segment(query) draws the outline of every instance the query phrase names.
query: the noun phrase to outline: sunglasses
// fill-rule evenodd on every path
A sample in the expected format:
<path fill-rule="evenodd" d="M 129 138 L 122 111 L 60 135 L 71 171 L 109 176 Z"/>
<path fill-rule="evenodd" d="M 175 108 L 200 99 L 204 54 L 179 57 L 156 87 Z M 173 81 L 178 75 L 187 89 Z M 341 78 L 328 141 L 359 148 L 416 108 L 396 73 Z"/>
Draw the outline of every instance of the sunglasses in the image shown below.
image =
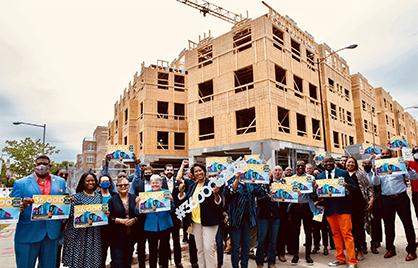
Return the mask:
<path fill-rule="evenodd" d="M 123 187 L 127 187 L 130 185 L 128 184 L 118 184 L 117 186 L 122 188 Z"/>

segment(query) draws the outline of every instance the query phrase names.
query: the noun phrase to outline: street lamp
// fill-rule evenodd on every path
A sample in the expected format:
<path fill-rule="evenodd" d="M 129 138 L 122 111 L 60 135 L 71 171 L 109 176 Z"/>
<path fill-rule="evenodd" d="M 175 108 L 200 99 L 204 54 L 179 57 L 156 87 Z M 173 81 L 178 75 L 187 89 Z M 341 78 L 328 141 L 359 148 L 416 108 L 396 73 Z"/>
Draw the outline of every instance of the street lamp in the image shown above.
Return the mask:
<path fill-rule="evenodd" d="M 45 140 L 46 128 L 46 124 L 41 125 L 39 124 L 30 123 L 17 121 L 18 122 L 13 122 L 13 125 L 27 125 L 36 127 L 40 127 L 43 128 L 43 143 L 45 146 Z"/>
<path fill-rule="evenodd" d="M 418 109 L 418 105 L 413 105 L 415 106 L 410 106 L 405 108 L 404 110 L 411 109 Z"/>
<path fill-rule="evenodd" d="M 325 122 L 325 116 L 323 98 L 321 82 L 321 78 L 320 65 L 322 63 L 329 57 L 335 54 L 340 51 L 347 49 L 354 49 L 359 45 L 355 44 L 354 44 L 347 46 L 334 51 L 325 57 L 321 58 L 318 58 L 316 62 L 317 66 L 319 83 L 319 89 L 321 105 L 322 123 L 323 137 L 324 147 L 324 151 L 327 152 L 327 144 Z"/>

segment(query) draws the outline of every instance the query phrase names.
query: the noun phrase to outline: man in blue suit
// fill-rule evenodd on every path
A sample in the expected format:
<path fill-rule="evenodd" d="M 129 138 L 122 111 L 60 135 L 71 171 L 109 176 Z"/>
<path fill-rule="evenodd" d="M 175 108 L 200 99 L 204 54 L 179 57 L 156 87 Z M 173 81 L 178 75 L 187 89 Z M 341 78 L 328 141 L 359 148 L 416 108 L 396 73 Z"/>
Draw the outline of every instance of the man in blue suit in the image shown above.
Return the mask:
<path fill-rule="evenodd" d="M 15 251 L 17 268 L 34 268 L 37 258 L 41 268 L 55 268 L 56 264 L 58 242 L 60 237 L 61 229 L 61 220 L 31 221 L 31 212 L 33 200 L 33 195 L 62 195 L 66 193 L 66 187 L 65 180 L 49 173 L 50 164 L 50 160 L 46 155 L 41 155 L 35 159 L 36 168 L 33 174 L 17 180 L 14 184 L 12 192 L 9 196 L 23 198 L 20 217 L 16 227 L 15 240 Z"/>

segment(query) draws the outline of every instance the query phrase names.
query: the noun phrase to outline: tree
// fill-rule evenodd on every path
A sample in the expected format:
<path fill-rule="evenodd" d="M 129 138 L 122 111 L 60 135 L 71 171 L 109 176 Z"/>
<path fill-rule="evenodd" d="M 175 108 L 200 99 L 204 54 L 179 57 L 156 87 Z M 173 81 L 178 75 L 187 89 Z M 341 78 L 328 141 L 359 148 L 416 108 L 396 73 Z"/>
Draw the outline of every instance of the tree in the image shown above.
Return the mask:
<path fill-rule="evenodd" d="M 35 140 L 28 137 L 23 140 L 8 140 L 5 142 L 6 144 L 2 151 L 8 154 L 11 160 L 10 171 L 15 174 L 19 177 L 25 176 L 29 174 L 33 171 L 34 167 L 34 163 L 37 156 L 44 154 L 50 156 L 59 153 L 55 146 L 49 144 L 49 143 L 44 144 L 39 140 L 41 139 Z"/>
<path fill-rule="evenodd" d="M 65 160 L 60 163 L 53 162 L 51 166 L 50 172 L 53 174 L 55 174 L 60 170 L 58 169 L 64 168 L 69 169 L 69 168 L 74 166 L 74 162 Z"/>

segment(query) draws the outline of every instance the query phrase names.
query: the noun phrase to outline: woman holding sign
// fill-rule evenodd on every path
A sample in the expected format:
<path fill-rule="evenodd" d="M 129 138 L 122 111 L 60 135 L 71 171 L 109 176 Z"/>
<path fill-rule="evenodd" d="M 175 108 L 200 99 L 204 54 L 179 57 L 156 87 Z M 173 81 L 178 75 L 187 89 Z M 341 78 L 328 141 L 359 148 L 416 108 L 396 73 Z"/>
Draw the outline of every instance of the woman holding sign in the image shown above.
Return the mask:
<path fill-rule="evenodd" d="M 197 249 L 199 268 L 210 268 L 217 267 L 216 248 L 216 237 L 218 226 L 222 220 L 222 201 L 219 188 L 215 186 L 212 189 L 212 194 L 204 198 L 203 202 L 199 203 L 203 195 L 202 190 L 206 193 L 208 191 L 206 187 L 211 187 L 206 176 L 206 166 L 196 163 L 191 167 L 191 173 L 195 179 L 194 183 L 191 181 L 186 195 L 185 190 L 185 185 L 183 182 L 179 187 L 179 199 L 188 202 L 194 200 L 197 204 L 191 211 L 191 215 L 187 214 L 184 222 L 187 226 L 191 226 L 191 231 L 195 238 Z"/>
<path fill-rule="evenodd" d="M 117 183 L 118 194 L 114 195 L 109 201 L 109 210 L 110 214 L 109 216 L 110 226 L 109 230 L 110 236 L 111 259 L 112 257 L 111 267 L 124 268 L 131 267 L 131 261 L 134 248 L 136 230 L 140 227 L 137 226 L 138 218 L 138 214 L 136 211 L 136 207 L 135 196 L 128 193 L 129 185 L 129 179 L 125 176 L 118 178 Z"/>
<path fill-rule="evenodd" d="M 102 256 L 101 251 L 101 226 L 96 226 L 85 228 L 75 228 L 73 223 L 75 218 L 74 214 L 75 210 L 74 207 L 80 205 L 90 205 L 97 204 L 101 205 L 102 201 L 102 198 L 100 194 L 96 192 L 98 185 L 98 181 L 95 174 L 89 172 L 82 175 L 77 186 L 73 202 L 71 206 L 70 216 L 64 234 L 63 262 L 64 266 L 72 268 L 99 268 L 101 265 Z"/>

